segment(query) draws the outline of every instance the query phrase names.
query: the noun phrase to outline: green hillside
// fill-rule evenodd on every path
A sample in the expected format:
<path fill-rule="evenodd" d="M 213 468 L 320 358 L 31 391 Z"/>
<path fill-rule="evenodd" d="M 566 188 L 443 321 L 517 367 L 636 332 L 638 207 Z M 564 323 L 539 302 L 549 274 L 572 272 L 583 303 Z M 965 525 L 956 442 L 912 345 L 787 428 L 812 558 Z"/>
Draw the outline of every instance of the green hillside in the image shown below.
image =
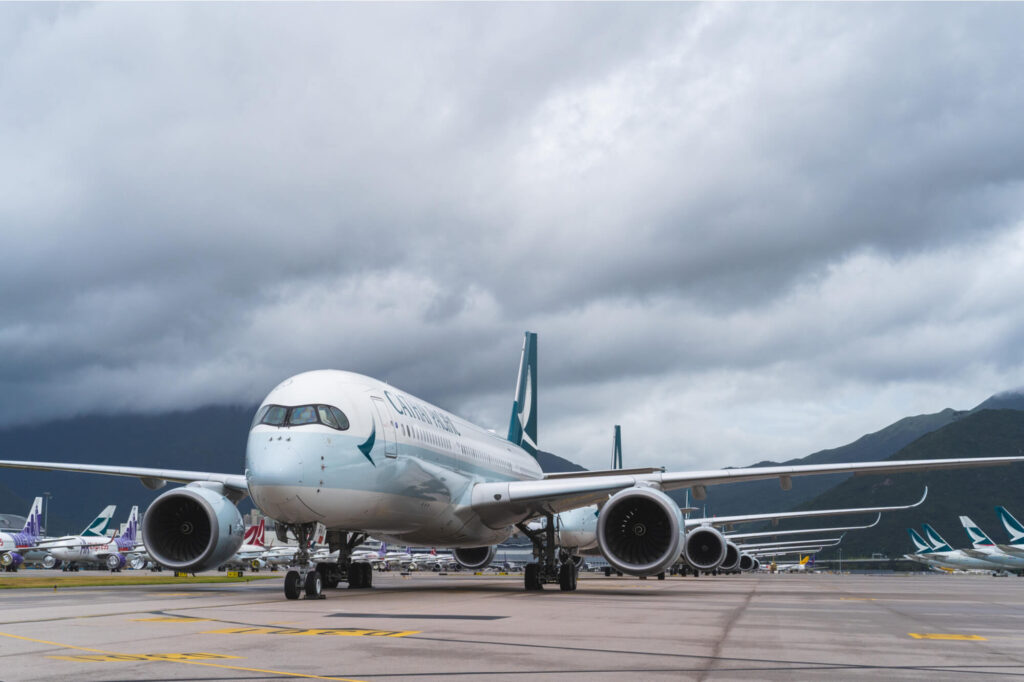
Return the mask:
<path fill-rule="evenodd" d="M 906 530 L 928 521 L 954 548 L 967 546 L 968 538 L 959 521 L 960 514 L 969 516 L 998 543 L 1008 539 L 992 508 L 997 505 L 1004 506 L 1024 520 L 1024 463 L 1008 466 L 890 475 L 854 476 L 797 508 L 804 509 L 907 504 L 918 499 L 925 484 L 929 489 L 928 499 L 918 508 L 884 515 L 880 524 L 874 528 L 848 533 L 842 544 L 843 556 L 849 558 L 880 552 L 892 557 L 914 551 Z M 942 428 L 921 437 L 895 454 L 891 460 L 1001 456 L 1019 456 L 1024 454 L 1024 412 L 1017 410 L 982 410 L 969 414 Z M 843 525 L 837 520 L 845 517 L 833 517 L 823 521 L 819 519 L 783 524 L 782 528 L 813 527 L 824 525 Z M 835 550 L 825 550 L 820 558 L 835 557 Z"/>

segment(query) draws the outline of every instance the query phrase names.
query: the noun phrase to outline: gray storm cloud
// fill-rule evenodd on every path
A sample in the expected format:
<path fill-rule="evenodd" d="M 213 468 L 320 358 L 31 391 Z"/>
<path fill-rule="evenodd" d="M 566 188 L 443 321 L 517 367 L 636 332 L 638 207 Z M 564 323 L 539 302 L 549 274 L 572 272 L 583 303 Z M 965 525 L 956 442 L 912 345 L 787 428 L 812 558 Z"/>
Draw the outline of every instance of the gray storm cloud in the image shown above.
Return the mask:
<path fill-rule="evenodd" d="M 372 374 L 496 429 L 503 427 L 523 329 L 541 333 L 542 445 L 590 466 L 604 466 L 611 424 L 623 423 L 637 454 L 673 467 L 790 457 L 839 444 L 909 413 L 970 406 L 999 390 L 1024 384 L 1024 320 L 1018 304 L 1024 261 L 1024 153 L 1017 123 L 1024 104 L 1017 5 L 118 5 L 0 6 L 0 219 L 5 259 L 0 278 L 0 424 L 103 410 L 160 410 L 214 402 L 255 402 L 285 375 L 326 365 Z"/>

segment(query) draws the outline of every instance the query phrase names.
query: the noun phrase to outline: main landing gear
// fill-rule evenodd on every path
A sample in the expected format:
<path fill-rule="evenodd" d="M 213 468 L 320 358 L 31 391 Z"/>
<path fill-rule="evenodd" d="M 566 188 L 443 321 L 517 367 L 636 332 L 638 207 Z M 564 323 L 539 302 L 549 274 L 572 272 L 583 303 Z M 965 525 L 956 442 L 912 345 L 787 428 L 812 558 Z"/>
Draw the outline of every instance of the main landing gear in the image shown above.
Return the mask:
<path fill-rule="evenodd" d="M 572 555 L 556 546 L 554 535 L 555 531 L 553 515 L 546 515 L 546 528 L 539 530 L 532 530 L 523 523 L 516 524 L 520 531 L 530 539 L 533 544 L 533 555 L 539 561 L 526 565 L 524 572 L 524 584 L 527 591 L 542 590 L 545 583 L 557 583 L 562 591 L 573 591 L 577 589 L 578 575 L 578 564 Z"/>
<path fill-rule="evenodd" d="M 366 540 L 366 534 L 340 531 L 329 531 L 326 536 L 330 553 L 338 552 L 337 562 L 311 562 L 309 548 L 316 524 L 302 524 L 287 527 L 298 540 L 299 548 L 285 576 L 284 591 L 286 599 L 324 599 L 323 588 L 336 588 L 342 582 L 347 582 L 350 589 L 372 588 L 373 569 L 369 563 L 351 561 L 352 550 Z"/>

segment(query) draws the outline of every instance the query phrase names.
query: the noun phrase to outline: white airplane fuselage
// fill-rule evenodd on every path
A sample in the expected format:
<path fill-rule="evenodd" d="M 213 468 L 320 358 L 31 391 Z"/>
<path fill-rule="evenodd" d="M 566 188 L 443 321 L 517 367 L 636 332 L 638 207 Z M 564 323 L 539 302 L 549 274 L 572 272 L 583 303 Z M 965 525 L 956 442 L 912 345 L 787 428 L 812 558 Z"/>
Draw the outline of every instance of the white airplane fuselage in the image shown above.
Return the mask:
<path fill-rule="evenodd" d="M 249 434 L 246 455 L 246 477 L 252 499 L 267 516 L 289 524 L 322 522 L 329 529 L 361 530 L 387 542 L 468 547 L 497 544 L 511 535 L 511 527 L 496 529 L 486 526 L 469 505 L 474 483 L 540 479 L 543 474 L 537 461 L 525 450 L 500 437 L 378 380 L 350 372 L 321 369 L 291 377 L 270 392 L 261 406 L 285 406 L 320 405 L 337 407 L 348 419 L 349 427 L 343 431 L 318 422 L 294 426 L 255 424 Z"/>

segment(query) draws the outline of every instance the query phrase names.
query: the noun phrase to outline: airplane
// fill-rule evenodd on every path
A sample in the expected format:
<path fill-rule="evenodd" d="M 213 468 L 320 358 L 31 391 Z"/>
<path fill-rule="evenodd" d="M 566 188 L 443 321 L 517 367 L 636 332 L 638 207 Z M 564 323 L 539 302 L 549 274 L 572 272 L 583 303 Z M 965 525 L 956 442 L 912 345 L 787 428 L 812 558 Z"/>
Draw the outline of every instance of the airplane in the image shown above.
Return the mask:
<path fill-rule="evenodd" d="M 954 550 L 928 523 L 922 525 L 926 543 L 932 551 L 928 553 L 922 552 L 920 556 L 926 557 L 926 563 L 942 568 L 965 569 L 977 569 L 997 571 L 1003 570 L 1002 566 L 986 559 L 985 560 L 972 556 L 963 550 Z M 917 546 L 920 537 L 915 538 L 916 533 L 912 533 L 912 539 Z"/>
<path fill-rule="evenodd" d="M 1024 557 L 1002 551 L 968 516 L 959 516 L 960 520 L 972 542 L 973 549 L 961 550 L 966 554 L 998 565 L 1006 569 L 1020 570 L 1024 569 Z"/>
<path fill-rule="evenodd" d="M 248 494 L 263 514 L 278 521 L 278 533 L 291 531 L 299 545 L 283 585 L 286 599 L 322 598 L 323 586 L 346 581 L 350 589 L 372 587 L 372 568 L 351 560 L 351 551 L 370 535 L 390 543 L 450 547 L 458 564 L 471 569 L 484 568 L 516 527 L 531 539 L 537 560 L 524 570 L 524 586 L 532 591 L 554 582 L 567 592 L 576 588 L 577 564 L 562 557 L 554 537 L 554 515 L 584 508 L 597 517 L 596 540 L 608 563 L 630 575 L 656 575 L 675 563 L 679 555 L 710 557 L 713 542 L 725 543 L 699 528 L 687 532 L 678 506 L 665 491 L 688 488 L 702 500 L 709 485 L 776 478 L 788 490 L 795 476 L 847 473 L 890 473 L 999 465 L 1024 461 L 1024 457 L 912 460 L 667 472 L 657 468 L 544 474 L 537 460 L 537 335 L 526 332 L 506 439 L 384 382 L 348 371 L 316 370 L 288 377 L 264 398 L 250 427 L 243 474 L 128 466 L 0 460 L 0 466 L 136 477 L 154 491 L 171 482 L 186 484 L 162 493 L 149 507 L 143 521 L 143 537 L 148 554 L 159 564 L 182 572 L 214 569 L 240 548 L 244 528 L 236 504 Z M 326 527 L 329 550 L 338 552 L 336 562 L 311 562 L 310 541 L 318 526 Z M 543 516 L 547 522 L 543 532 L 531 532 L 525 524 Z"/>
<path fill-rule="evenodd" d="M 129 555 L 133 557 L 138 550 L 137 535 L 139 523 L 139 515 L 138 506 L 132 506 L 125 532 L 116 538 L 108 538 L 104 535 L 100 536 L 70 536 L 54 542 L 49 542 L 38 547 L 44 549 L 67 566 L 67 570 L 77 570 L 78 565 L 84 563 L 102 565 L 112 571 L 119 571 L 127 564 Z"/>
<path fill-rule="evenodd" d="M 1024 556 L 1024 526 L 1007 510 L 1001 506 L 997 506 L 995 509 L 1011 539 L 1009 544 L 1003 544 L 997 545 L 1002 551 L 1015 556 Z"/>
<path fill-rule="evenodd" d="M 6 572 L 14 572 L 27 560 L 41 560 L 46 554 L 33 549 L 41 540 L 42 514 L 42 497 L 35 497 L 24 525 L 21 531 L 17 533 L 0 532 L 0 564 Z"/>
<path fill-rule="evenodd" d="M 265 532 L 265 519 L 261 518 L 258 523 L 250 526 L 243 537 L 243 543 L 236 553 L 221 565 L 217 570 L 226 570 L 232 568 L 259 570 L 267 564 L 263 558 L 268 549 Z"/>

